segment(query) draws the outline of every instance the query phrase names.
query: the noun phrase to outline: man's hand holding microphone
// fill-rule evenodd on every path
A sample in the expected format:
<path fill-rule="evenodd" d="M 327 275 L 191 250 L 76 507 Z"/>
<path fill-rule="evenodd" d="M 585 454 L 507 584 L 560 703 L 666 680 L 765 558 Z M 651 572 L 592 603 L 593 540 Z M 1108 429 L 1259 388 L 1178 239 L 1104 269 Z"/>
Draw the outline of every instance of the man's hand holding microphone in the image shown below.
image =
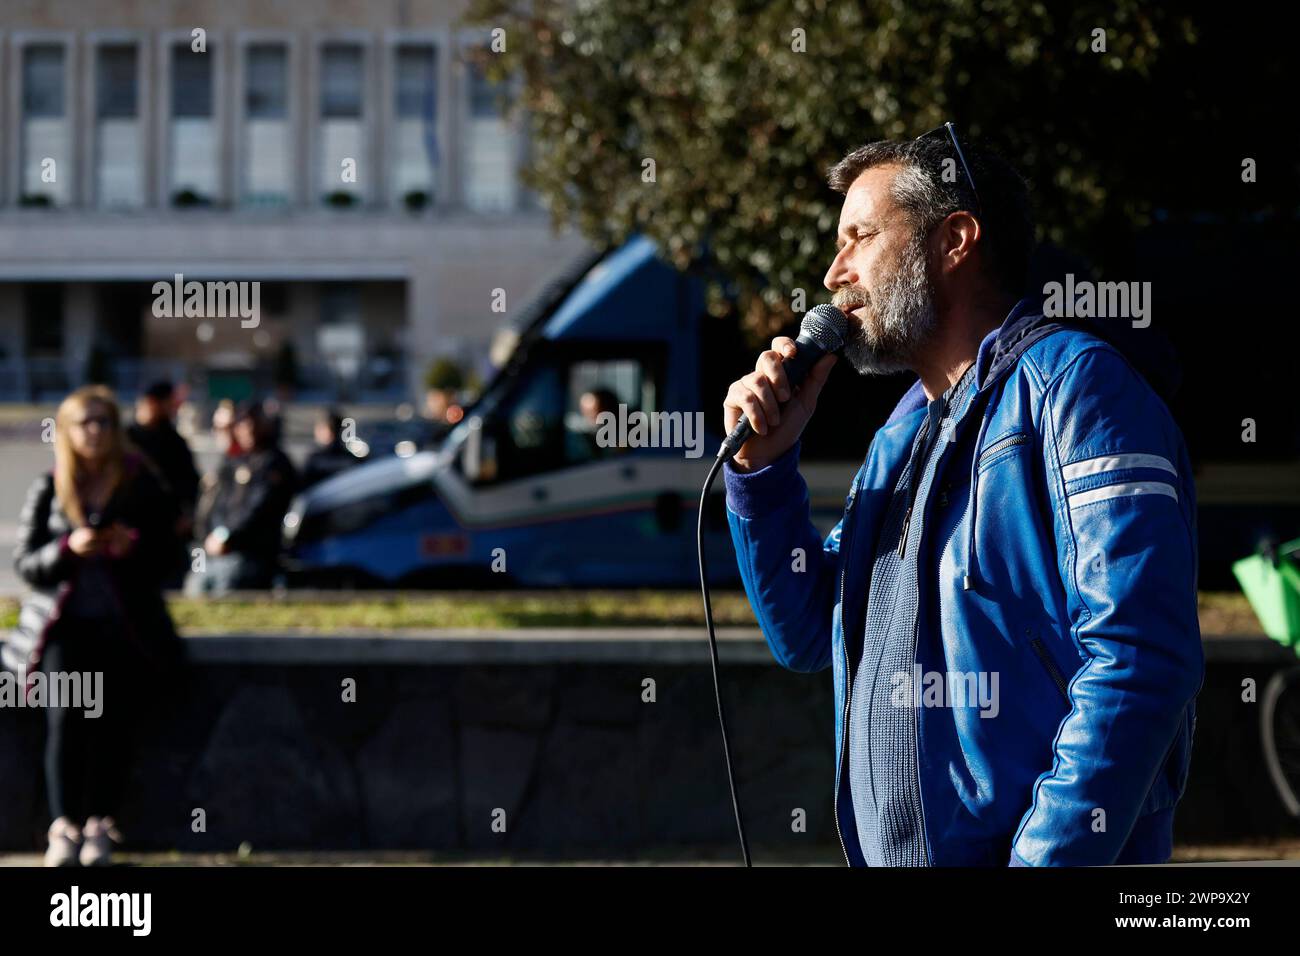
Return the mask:
<path fill-rule="evenodd" d="M 733 468 L 741 472 L 751 472 L 766 467 L 792 447 L 804 430 L 816 407 L 817 400 L 837 359 L 835 352 L 841 347 L 848 328 L 848 318 L 832 305 L 813 308 L 805 317 L 798 340 L 782 336 L 773 340 L 771 349 L 759 355 L 754 371 L 733 382 L 724 401 L 724 424 L 729 435 L 718 456 L 732 455 Z"/>

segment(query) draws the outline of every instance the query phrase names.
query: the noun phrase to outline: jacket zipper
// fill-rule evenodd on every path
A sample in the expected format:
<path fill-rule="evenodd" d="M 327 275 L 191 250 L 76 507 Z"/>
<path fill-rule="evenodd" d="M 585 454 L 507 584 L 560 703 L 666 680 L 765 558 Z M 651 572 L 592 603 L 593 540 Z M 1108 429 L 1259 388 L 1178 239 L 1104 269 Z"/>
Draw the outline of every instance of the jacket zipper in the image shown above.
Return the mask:
<path fill-rule="evenodd" d="M 1066 702 L 1069 702 L 1068 685 L 1058 666 L 1039 637 L 1033 635 L 1031 631 L 1026 630 L 1030 637 L 1030 644 L 1032 648 Z"/>
<path fill-rule="evenodd" d="M 839 594 L 846 688 L 840 743 L 840 757 L 836 778 L 836 787 L 833 803 L 833 814 L 842 852 L 847 865 L 851 866 L 840 825 L 838 808 L 843 765 L 847 755 L 847 736 L 851 713 L 852 681 L 848 651 L 848 625 L 844 610 L 845 586 L 850 555 L 849 544 L 852 525 L 847 519 L 858 494 L 861 476 L 855 482 L 850 506 L 846 511 L 846 525 L 841 534 L 841 552 L 843 556 Z M 909 478 L 908 488 L 909 504 L 903 520 L 903 526 L 900 534 L 899 557 L 903 557 L 906 539 L 914 504 L 913 496 L 914 490 L 914 475 Z M 921 425 L 922 434 L 918 435 L 918 440 L 927 439 L 932 424 L 928 415 Z M 913 638 L 913 659 L 915 653 L 918 622 L 914 621 Z M 922 467 L 931 450 L 928 446 L 921 457 Z M 919 750 L 914 717 L 913 734 Z M 940 421 L 947 410 L 947 403 L 940 413 Z M 922 837 L 924 846 L 924 822 L 922 809 Z M 928 846 L 925 846 L 927 864 L 929 860 Z M 916 448 L 914 444 L 911 454 L 915 456 Z M 871 450 L 869 446 L 867 460 L 870 460 Z"/>
<path fill-rule="evenodd" d="M 860 488 L 861 474 L 855 481 L 845 516 L 845 526 L 842 530 L 840 546 L 842 555 L 839 600 L 841 611 L 841 623 L 844 669 L 846 680 L 845 702 L 841 729 L 840 754 L 832 806 L 837 836 L 847 865 L 852 866 L 840 825 L 838 804 L 842 780 L 841 773 L 846 755 L 848 726 L 852 692 L 852 680 L 848 650 L 848 630 L 843 611 L 848 562 L 850 557 L 849 545 L 851 540 L 852 523 L 850 519 Z M 867 461 L 871 457 L 869 447 Z"/>
<path fill-rule="evenodd" d="M 920 749 L 918 715 L 913 705 L 911 719 L 913 750 L 913 763 L 917 786 L 917 799 L 916 808 L 918 812 L 920 826 L 919 831 L 920 843 L 926 867 L 931 865 L 930 847 L 926 830 L 924 806 L 919 759 Z M 914 617 L 910 658 L 915 666 L 916 657 L 919 640 L 919 625 L 920 613 L 918 604 L 918 614 Z"/>
<path fill-rule="evenodd" d="M 920 791 L 921 781 L 919 762 L 920 741 L 917 715 L 914 707 L 911 724 L 914 753 L 914 763 L 918 788 L 917 808 L 920 820 L 920 840 L 926 866 L 931 865 L 931 854 L 926 829 L 923 797 Z M 960 418 L 952 419 L 951 431 L 948 437 L 948 447 L 939 450 L 939 457 L 934 466 L 936 478 L 941 472 L 945 457 L 955 442 L 957 429 L 969 413 L 974 401 L 974 395 L 963 408 Z M 910 658 L 915 663 L 919 637 L 920 606 L 924 595 L 919 569 L 917 573 L 918 597 L 917 613 L 914 617 Z M 943 435 L 941 424 L 953 407 L 946 399 L 935 424 L 935 441 L 941 440 Z M 904 546 L 915 502 L 914 498 L 907 511 L 901 536 L 899 555 L 900 561 L 904 556 Z M 934 450 L 928 441 L 919 462 L 920 469 L 924 470 L 928 459 Z M 939 495 L 943 497 L 946 493 L 946 485 L 940 485 Z M 925 425 L 931 424 L 928 417 Z"/>
<path fill-rule="evenodd" d="M 963 496 L 960 505 L 961 510 L 956 516 L 944 547 L 937 552 L 938 562 L 941 563 L 944 551 L 951 547 L 956 538 L 958 532 L 970 511 L 969 496 Z M 936 590 L 936 600 L 938 607 L 938 618 L 941 623 L 944 619 L 944 588 L 940 585 Z M 948 498 L 952 485 L 952 481 L 948 481 L 940 490 L 939 497 L 939 507 L 946 507 L 949 503 Z M 919 733 L 918 731 L 917 750 L 917 779 L 920 780 L 919 757 Z M 929 861 L 929 846 L 923 834 L 923 844 L 926 850 L 927 862 Z M 915 638 L 913 656 L 915 658 Z M 924 809 L 922 804 L 922 814 Z"/>
<path fill-rule="evenodd" d="M 914 765 L 917 784 L 917 809 L 920 820 L 920 839 L 925 865 L 930 865 L 930 850 L 926 833 L 919 761 L 920 740 L 916 708 L 912 706 L 911 725 Z M 918 567 L 916 574 L 918 593 L 916 613 L 914 614 L 909 659 L 915 664 L 919 639 L 919 625 L 924 592 Z M 905 546 L 915 501 L 913 496 L 904 519 L 898 555 L 901 562 L 905 557 Z M 928 439 L 917 465 L 923 474 L 929 458 L 934 452 L 933 446 Z M 935 427 L 936 433 L 934 441 L 943 440 L 943 431 L 940 426 L 951 407 L 945 402 Z M 939 460 L 935 462 L 935 476 L 940 475 L 944 457 L 949 449 L 939 449 Z M 913 494 L 911 484 L 909 482 L 909 493 Z M 954 421 L 953 432 L 957 428 Z M 942 485 L 939 494 L 943 494 Z M 921 555 L 918 550 L 918 562 Z"/>
<path fill-rule="evenodd" d="M 904 558 L 909 526 L 913 508 L 913 506 L 910 502 L 908 508 L 903 519 L 898 546 L 898 556 L 901 561 Z"/>
<path fill-rule="evenodd" d="M 950 548 L 955 540 L 960 529 L 970 510 L 969 497 L 964 495 L 960 503 L 961 509 L 954 519 L 944 546 L 937 553 L 938 560 L 942 561 L 943 552 Z M 951 502 L 950 498 L 952 486 L 952 482 L 947 482 L 940 489 L 937 503 L 940 508 L 947 508 Z M 939 608 L 941 621 L 943 610 L 942 596 L 943 592 L 941 587 L 938 591 Z"/>
<path fill-rule="evenodd" d="M 908 506 L 902 522 L 897 553 L 900 561 L 904 559 L 910 523 L 915 504 L 916 469 L 924 470 L 926 463 L 933 451 L 932 441 L 938 441 L 942 435 L 940 425 L 951 406 L 947 400 L 941 399 L 942 404 L 936 415 L 932 410 L 925 418 L 910 453 L 908 485 Z M 912 658 L 915 659 L 919 621 L 919 608 L 913 623 L 912 646 Z M 844 721 L 844 734 L 846 738 L 851 704 L 851 680 L 848 689 L 849 699 L 846 703 Z M 925 841 L 923 807 L 918 807 L 922 815 L 922 828 L 921 836 L 927 864 L 929 863 L 929 849 Z M 914 713 L 912 726 L 915 752 L 919 754 L 919 741 L 915 722 L 916 718 Z M 842 575 L 841 582 L 841 607 L 843 607 L 844 579 Z M 838 787 L 836 797 L 836 817 L 838 826 Z M 841 747 L 842 755 L 846 747 L 846 740 Z M 846 667 L 847 671 L 847 644 L 846 640 Z M 935 430 L 933 440 L 929 434 Z M 941 465 L 941 461 L 936 463 L 936 469 Z M 841 844 L 843 848 L 843 839 L 841 834 Z"/>
<path fill-rule="evenodd" d="M 1023 433 L 1017 433 L 999 440 L 979 454 L 979 460 L 982 462 L 1005 448 L 1026 443 L 1029 437 Z"/>
<path fill-rule="evenodd" d="M 901 561 L 904 557 L 910 522 L 915 502 L 915 490 L 916 472 L 910 466 L 917 463 L 924 470 L 924 464 L 931 451 L 929 443 L 930 420 L 928 416 L 922 423 L 916 442 L 921 444 L 921 455 L 919 461 L 916 460 L 916 445 L 914 444 L 910 452 L 909 473 L 907 488 L 908 506 L 902 522 L 897 553 Z"/>

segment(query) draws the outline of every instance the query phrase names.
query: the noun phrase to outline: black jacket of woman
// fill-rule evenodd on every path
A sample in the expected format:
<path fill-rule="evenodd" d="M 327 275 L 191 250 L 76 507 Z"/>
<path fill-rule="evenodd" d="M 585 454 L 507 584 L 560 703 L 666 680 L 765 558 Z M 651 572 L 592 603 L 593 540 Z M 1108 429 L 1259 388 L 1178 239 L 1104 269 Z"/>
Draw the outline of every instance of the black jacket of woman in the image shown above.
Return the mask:
<path fill-rule="evenodd" d="M 164 679 L 174 676 L 182 661 L 181 645 L 162 596 L 162 586 L 175 559 L 173 529 L 178 511 L 177 504 L 140 454 L 128 451 L 123 460 L 123 477 L 100 514 L 100 526 L 107 528 L 117 521 L 139 533 L 131 551 L 119 558 L 104 558 L 124 640 L 125 664 L 146 669 L 148 676 Z M 3 649 L 3 664 L 31 685 L 31 676 L 39 669 L 45 646 L 59 634 L 61 611 L 73 597 L 84 560 L 71 550 L 67 541 L 74 527 L 56 499 L 53 474 L 48 472 L 30 486 L 21 515 L 15 557 L 16 574 L 33 589 L 21 606 L 18 623 Z"/>

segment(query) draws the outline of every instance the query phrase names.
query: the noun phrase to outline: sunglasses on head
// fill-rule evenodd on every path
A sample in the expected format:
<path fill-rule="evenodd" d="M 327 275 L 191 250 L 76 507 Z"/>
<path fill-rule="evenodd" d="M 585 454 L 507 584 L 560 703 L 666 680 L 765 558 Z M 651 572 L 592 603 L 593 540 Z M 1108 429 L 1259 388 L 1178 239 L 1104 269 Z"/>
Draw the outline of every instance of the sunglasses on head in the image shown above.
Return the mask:
<path fill-rule="evenodd" d="M 952 143 L 963 169 L 975 201 L 976 213 L 982 217 L 982 206 L 974 179 L 957 136 L 954 124 L 949 121 L 940 126 L 926 132 L 915 138 L 917 141 L 937 133 L 946 132 Z"/>

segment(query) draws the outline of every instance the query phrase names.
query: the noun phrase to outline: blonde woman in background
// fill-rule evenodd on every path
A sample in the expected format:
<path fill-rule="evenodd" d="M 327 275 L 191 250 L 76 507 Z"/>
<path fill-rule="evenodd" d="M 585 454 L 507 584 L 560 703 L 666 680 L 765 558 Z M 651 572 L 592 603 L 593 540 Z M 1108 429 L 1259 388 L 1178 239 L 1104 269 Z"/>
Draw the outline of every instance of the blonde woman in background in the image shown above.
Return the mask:
<path fill-rule="evenodd" d="M 71 393 L 59 407 L 55 421 L 55 468 L 32 483 L 22 512 L 14 563 L 18 574 L 32 589 L 21 610 L 19 624 L 4 648 L 4 664 L 22 677 L 30 693 L 35 674 L 101 673 L 102 703 L 99 716 L 88 716 L 85 707 L 46 703 L 45 779 L 52 823 L 48 832 L 47 865 L 107 864 L 113 843 L 122 841 L 115 820 L 132 752 L 132 739 L 145 700 L 158 701 L 180 665 L 180 645 L 160 591 L 174 556 L 172 532 L 179 508 L 145 459 L 125 442 L 117 400 L 104 386 L 86 386 Z"/>

